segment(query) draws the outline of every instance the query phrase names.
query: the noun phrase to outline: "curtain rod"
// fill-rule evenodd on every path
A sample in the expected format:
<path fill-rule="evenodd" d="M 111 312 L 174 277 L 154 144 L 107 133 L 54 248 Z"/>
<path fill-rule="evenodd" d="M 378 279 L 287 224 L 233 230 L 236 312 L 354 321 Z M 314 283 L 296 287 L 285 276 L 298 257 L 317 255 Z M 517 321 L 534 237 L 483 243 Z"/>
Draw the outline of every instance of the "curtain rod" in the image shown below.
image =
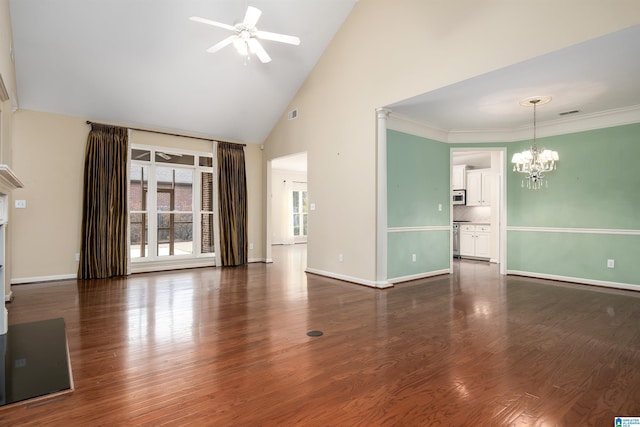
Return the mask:
<path fill-rule="evenodd" d="M 239 145 L 246 147 L 246 144 L 238 143 L 216 139 L 201 137 L 172 133 L 160 131 L 152 130 L 122 126 L 131 130 L 146 132 L 160 134 L 164 135 L 181 137 L 195 139 L 199 140 L 212 141 L 224 142 Z M 108 125 L 87 120 L 85 124 L 97 124 L 105 126 L 116 126 L 114 125 Z"/>

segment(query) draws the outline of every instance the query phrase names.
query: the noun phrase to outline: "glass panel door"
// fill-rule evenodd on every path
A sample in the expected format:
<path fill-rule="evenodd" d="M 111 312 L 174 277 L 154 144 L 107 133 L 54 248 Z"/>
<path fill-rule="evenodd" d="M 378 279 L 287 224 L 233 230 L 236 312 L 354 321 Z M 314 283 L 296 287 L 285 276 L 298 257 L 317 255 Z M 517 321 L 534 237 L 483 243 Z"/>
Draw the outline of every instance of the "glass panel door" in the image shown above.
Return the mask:
<path fill-rule="evenodd" d="M 307 233 L 307 198 L 307 192 L 300 190 L 294 190 L 292 194 L 293 230 L 294 241 L 306 241 Z"/>

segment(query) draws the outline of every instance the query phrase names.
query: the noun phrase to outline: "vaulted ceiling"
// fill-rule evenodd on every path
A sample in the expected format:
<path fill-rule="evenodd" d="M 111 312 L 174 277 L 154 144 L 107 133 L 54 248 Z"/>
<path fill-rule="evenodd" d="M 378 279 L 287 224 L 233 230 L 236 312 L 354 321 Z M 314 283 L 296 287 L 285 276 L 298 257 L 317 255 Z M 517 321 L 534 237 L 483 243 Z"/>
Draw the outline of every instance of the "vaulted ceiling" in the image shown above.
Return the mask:
<path fill-rule="evenodd" d="M 250 143 L 262 143 L 355 4 L 357 0 L 218 0 L 214 1 L 180 0 L 118 0 L 98 1 L 76 0 L 12 0 L 10 4 L 19 108 L 57 113 L 122 124 L 185 132 Z M 261 43 L 273 60 L 264 65 L 254 55 L 248 61 L 229 46 L 213 54 L 205 50 L 232 34 L 228 30 L 190 21 L 188 17 L 197 16 L 232 25 L 243 20 L 248 4 L 263 11 L 256 26 L 260 30 L 298 36 L 302 42 L 298 47 L 267 40 Z"/>
<path fill-rule="evenodd" d="M 95 120 L 184 132 L 250 143 L 262 143 L 353 8 L 358 0 L 220 0 L 204 2 L 195 0 L 120 0 L 98 1 L 76 0 L 11 0 L 14 51 L 20 108 L 71 115 Z M 416 121 L 430 124 L 449 135 L 489 132 L 495 142 L 497 132 L 509 133 L 531 127 L 531 109 L 520 106 L 517 101 L 530 96 L 549 95 L 554 100 L 539 109 L 539 121 L 546 122 L 593 117 L 608 111 L 626 111 L 640 108 L 640 26 L 635 26 L 515 65 L 388 105 L 394 113 Z M 295 46 L 269 41 L 261 42 L 273 60 L 265 65 L 254 56 L 248 61 L 229 46 L 211 55 L 205 50 L 230 35 L 228 30 L 190 21 L 189 16 L 196 16 L 231 24 L 241 21 L 249 4 L 263 11 L 256 27 L 262 30 L 299 36 L 302 44 Z M 566 118 L 559 113 L 578 110 Z"/>

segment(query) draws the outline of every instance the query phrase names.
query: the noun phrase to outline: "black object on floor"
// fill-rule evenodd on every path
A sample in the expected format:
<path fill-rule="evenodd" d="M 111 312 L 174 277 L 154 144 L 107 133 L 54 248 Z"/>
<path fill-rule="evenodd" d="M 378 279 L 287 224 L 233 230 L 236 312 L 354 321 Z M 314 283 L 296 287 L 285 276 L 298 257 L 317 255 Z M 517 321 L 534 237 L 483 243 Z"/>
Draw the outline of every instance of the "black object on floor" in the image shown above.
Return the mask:
<path fill-rule="evenodd" d="M 68 354 L 64 319 L 58 318 L 47 320 L 21 324 L 9 325 L 7 334 L 0 336 L 0 366 L 4 369 L 0 371 L 0 406 L 7 405 L 60 392 L 71 389 L 71 379 Z"/>

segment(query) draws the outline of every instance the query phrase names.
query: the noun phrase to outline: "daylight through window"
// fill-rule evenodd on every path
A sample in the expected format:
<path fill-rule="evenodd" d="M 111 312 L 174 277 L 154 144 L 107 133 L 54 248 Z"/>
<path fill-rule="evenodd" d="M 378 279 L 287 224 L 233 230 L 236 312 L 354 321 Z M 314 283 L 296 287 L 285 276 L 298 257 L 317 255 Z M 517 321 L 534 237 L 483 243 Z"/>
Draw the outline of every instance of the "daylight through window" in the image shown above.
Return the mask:
<path fill-rule="evenodd" d="M 213 159 L 210 153 L 175 152 L 164 149 L 139 146 L 132 146 L 131 157 L 129 202 L 130 220 L 130 255 L 133 262 L 205 256 L 213 257 L 214 253 L 213 216 Z"/>

